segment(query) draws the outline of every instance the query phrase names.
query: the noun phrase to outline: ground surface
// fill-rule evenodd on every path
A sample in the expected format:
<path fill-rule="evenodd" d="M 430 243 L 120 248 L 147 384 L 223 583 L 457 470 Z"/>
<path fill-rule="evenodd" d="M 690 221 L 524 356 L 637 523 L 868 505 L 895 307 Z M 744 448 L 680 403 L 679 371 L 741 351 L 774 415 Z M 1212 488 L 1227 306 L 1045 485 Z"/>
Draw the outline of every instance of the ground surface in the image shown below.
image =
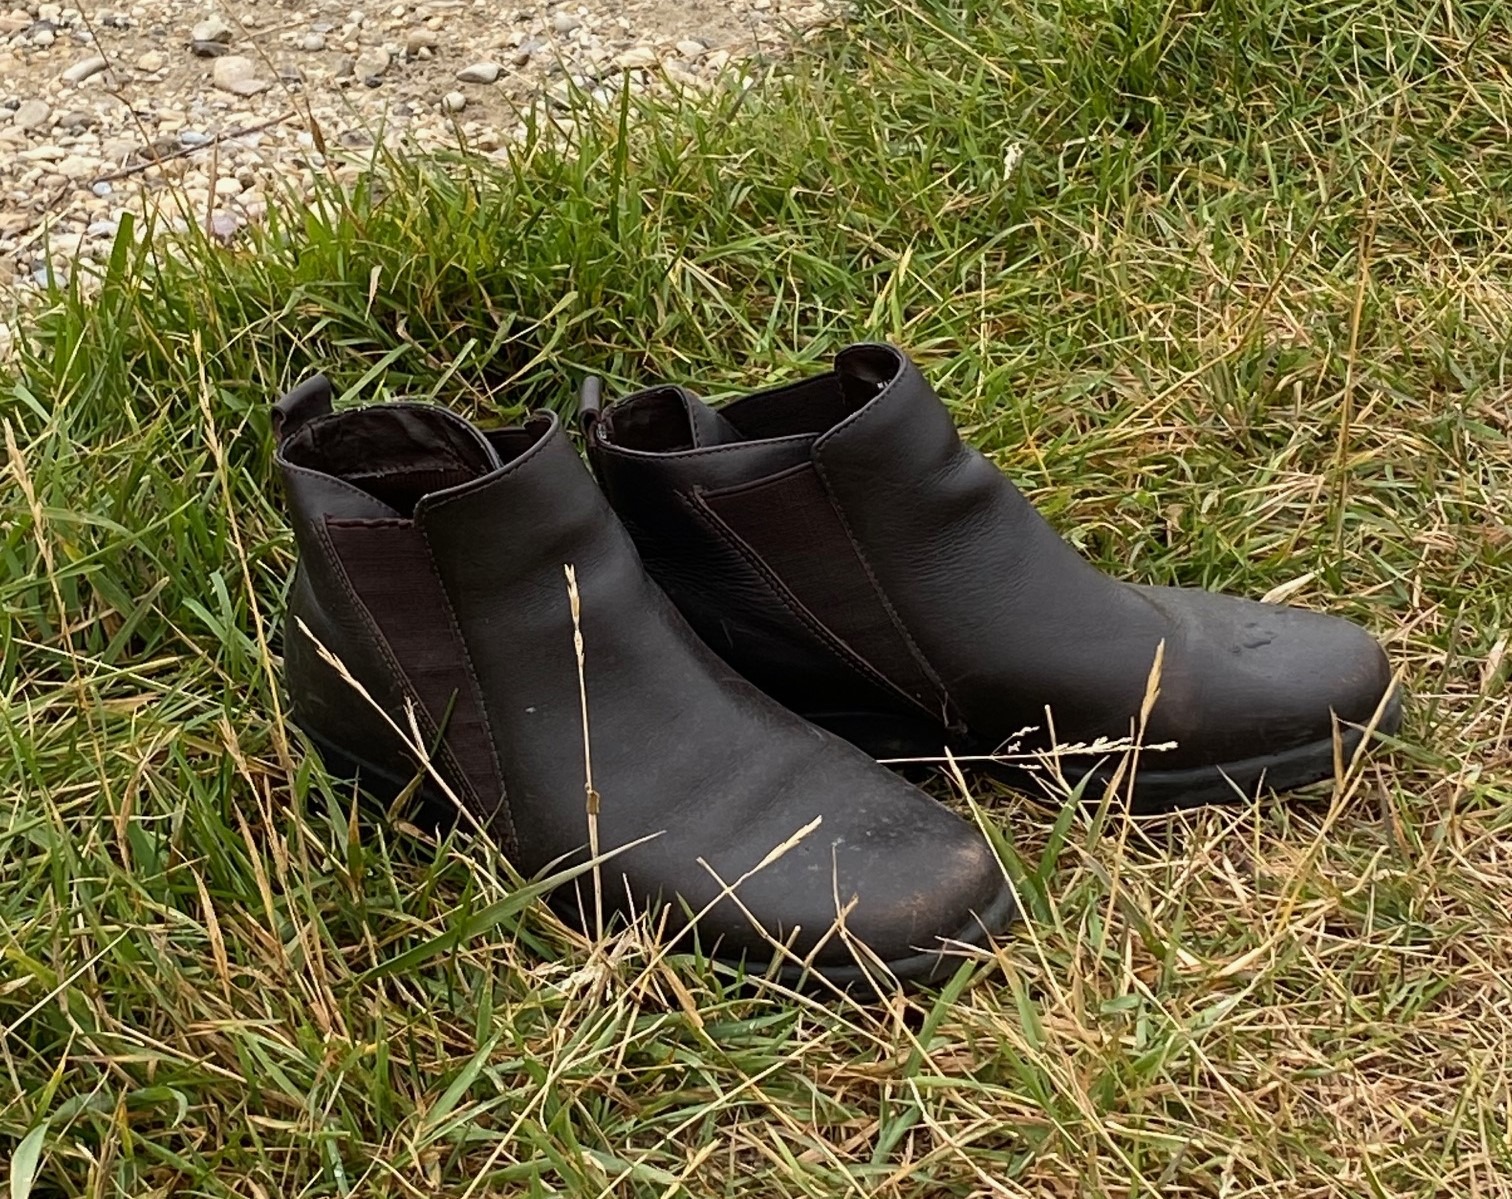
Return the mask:
<path fill-rule="evenodd" d="M 314 203 L 155 259 L 124 238 L 92 287 L 44 295 L 0 384 L 8 473 L 0 495 L 0 1171 L 30 1196 L 1071 1196 L 1491 1197 L 1512 1194 L 1512 714 L 1507 685 L 1512 602 L 1512 42 L 1504 4 L 1431 0 L 931 3 L 878 6 L 750 91 L 635 100 L 627 114 L 591 105 L 566 135 L 526 139 L 504 171 L 465 158 L 392 169 L 373 187 L 321 189 Z M 855 336 L 890 337 L 917 353 L 965 428 L 1095 562 L 1122 577 L 1284 598 L 1361 620 L 1386 642 L 1412 698 L 1401 737 L 1310 796 L 1152 822 L 1036 805 L 969 778 L 970 795 L 1031 915 L 992 961 L 969 963 L 948 987 L 867 1004 L 735 984 L 705 963 L 654 955 L 632 937 L 588 947 L 516 895 L 488 843 L 459 836 L 435 846 L 398 813 L 359 808 L 283 730 L 276 676 L 281 598 L 293 550 L 269 468 L 268 399 L 314 366 L 331 371 L 347 401 L 431 395 L 490 419 L 539 403 L 569 409 L 578 375 L 694 381 L 715 395 L 807 371 Z"/>
<path fill-rule="evenodd" d="M 623 78 L 703 88 L 732 60 L 775 50 L 827 23 L 841 6 L 830 0 L 602 0 L 530 3 L 456 0 L 361 4 L 351 0 L 148 0 L 118 9 L 35 3 L 5 11 L 0 0 L 0 283 L 42 281 L 78 254 L 103 255 L 124 212 L 163 211 L 166 224 L 204 223 L 226 238 L 264 214 L 271 193 L 305 189 L 316 174 L 358 169 L 375 142 L 433 148 L 462 142 L 487 152 L 509 139 L 519 125 L 518 113 L 544 94 L 554 104 L 575 88 L 609 102 Z"/>

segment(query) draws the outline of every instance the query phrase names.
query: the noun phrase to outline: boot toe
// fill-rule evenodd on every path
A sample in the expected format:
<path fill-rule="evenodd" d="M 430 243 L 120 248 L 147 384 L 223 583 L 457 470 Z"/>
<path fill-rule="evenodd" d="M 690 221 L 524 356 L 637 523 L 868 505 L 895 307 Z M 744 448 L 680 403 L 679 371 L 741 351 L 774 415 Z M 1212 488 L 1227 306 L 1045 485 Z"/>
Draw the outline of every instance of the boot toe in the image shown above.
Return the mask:
<path fill-rule="evenodd" d="M 738 804 L 750 814 L 739 845 L 710 852 L 719 842 L 695 826 L 686 826 L 654 850 L 650 844 L 633 853 L 647 876 L 683 878 L 679 905 L 698 914 L 696 937 L 707 953 L 760 970 L 775 955 L 774 941 L 786 945 L 795 960 L 807 960 L 834 981 L 862 975 L 856 959 L 873 954 L 899 979 L 931 977 L 951 963 L 940 955 L 964 944 L 981 945 L 1010 926 L 1017 912 L 1001 865 L 980 831 L 845 744 L 826 737 L 827 751 L 813 757 L 766 808 Z M 794 837 L 822 811 L 825 817 L 800 838 Z M 733 897 L 720 898 L 720 885 L 733 885 Z M 708 871 L 692 867 L 699 856 L 709 863 Z"/>
<path fill-rule="evenodd" d="M 785 940 L 794 934 L 793 951 L 833 977 L 841 977 L 855 966 L 858 958 L 871 955 L 901 979 L 934 974 L 944 954 L 963 945 L 981 945 L 1007 928 L 1016 913 L 1000 863 L 977 830 L 921 794 L 901 821 L 845 829 L 818 836 L 806 852 L 794 851 L 792 862 L 752 887 L 760 876 L 749 881 L 741 893 L 749 909 L 780 913 L 779 927 L 767 930 Z M 739 941 L 749 941 L 750 929 L 736 934 Z"/>
<path fill-rule="evenodd" d="M 1346 723 L 1363 724 L 1369 721 L 1392 684 L 1391 668 L 1383 648 L 1368 632 L 1347 620 L 1296 609 L 1285 609 L 1292 615 L 1298 629 L 1298 645 L 1294 660 L 1306 681 L 1300 696 L 1307 710 L 1327 712 Z M 1331 722 L 1325 721 L 1324 736 L 1331 734 Z"/>
<path fill-rule="evenodd" d="M 1332 740 L 1336 721 L 1361 726 L 1370 720 L 1393 684 L 1389 663 L 1382 648 L 1368 632 L 1347 620 L 1296 608 L 1272 605 L 1204 592 L 1164 590 L 1156 602 L 1167 609 L 1184 636 L 1167 658 L 1151 730 L 1152 737 L 1177 741 L 1173 764 L 1198 765 L 1258 758 Z M 1392 731 L 1399 717 L 1396 704 L 1383 713 L 1382 731 Z"/>
<path fill-rule="evenodd" d="M 1011 891 L 997 857 L 977 829 L 937 806 L 929 823 L 937 827 L 891 850 L 889 868 L 868 862 L 869 853 L 862 851 L 852 888 L 855 904 L 846 917 L 845 930 L 898 974 L 911 974 L 942 953 L 968 945 L 980 946 L 1004 931 L 1015 915 Z M 849 946 L 830 946 L 824 960 L 849 959 L 853 954 Z"/>

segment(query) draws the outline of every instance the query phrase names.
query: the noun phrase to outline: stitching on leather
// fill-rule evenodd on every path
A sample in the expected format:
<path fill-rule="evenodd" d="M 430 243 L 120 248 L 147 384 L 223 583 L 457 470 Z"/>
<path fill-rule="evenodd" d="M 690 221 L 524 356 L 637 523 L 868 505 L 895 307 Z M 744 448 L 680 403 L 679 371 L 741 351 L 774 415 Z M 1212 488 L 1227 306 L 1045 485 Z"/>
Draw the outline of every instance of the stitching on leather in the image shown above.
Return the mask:
<path fill-rule="evenodd" d="M 690 498 L 682 492 L 674 492 L 676 499 L 688 509 L 700 523 L 711 530 L 754 569 L 776 599 L 806 628 L 849 669 L 931 717 L 935 715 L 873 667 L 819 621 L 782 583 L 780 579 L 750 545 L 741 538 L 710 508 L 703 504 L 701 497 Z"/>
<path fill-rule="evenodd" d="M 413 466 L 396 466 L 385 469 L 350 472 L 349 477 L 354 478 L 379 480 L 395 476 L 412 475 L 417 469 Z M 428 451 L 437 457 L 445 459 L 445 466 L 462 471 L 471 471 L 478 468 L 470 466 L 448 448 L 438 448 Z M 424 470 L 433 470 L 437 469 L 433 464 L 418 468 Z"/>
<path fill-rule="evenodd" d="M 725 488 L 705 490 L 701 493 L 712 498 L 727 498 L 761 490 L 765 488 L 811 468 L 812 462 L 802 462 L 774 474 Z"/>
<path fill-rule="evenodd" d="M 435 513 L 450 505 L 470 498 L 494 483 L 517 473 L 526 464 L 542 454 L 548 445 L 555 442 L 562 433 L 562 427 L 557 417 L 551 414 L 551 425 L 538 441 L 522 454 L 479 479 L 461 485 L 457 493 L 437 499 L 426 497 L 417 506 L 417 515 Z"/>
<path fill-rule="evenodd" d="M 668 451 L 660 452 L 635 450 L 620 446 L 608 440 L 606 436 L 600 434 L 597 443 L 604 451 L 616 454 L 630 461 L 649 462 L 668 459 L 683 461 L 742 451 L 750 452 L 755 448 L 792 443 L 796 444 L 814 441 L 814 434 L 796 434 L 778 438 L 764 439 L 684 451 Z"/>
<path fill-rule="evenodd" d="M 438 418 L 458 431 L 466 434 L 471 437 L 479 435 L 480 431 L 468 420 L 446 408 L 439 405 L 420 403 L 409 401 L 390 401 L 385 403 L 369 405 L 357 411 L 395 409 L 425 414 L 427 418 Z"/>
<path fill-rule="evenodd" d="M 346 491 L 370 503 L 376 504 L 393 513 L 396 518 L 400 515 L 389 505 L 337 476 L 331 475 L 292 463 L 282 458 L 277 458 L 278 465 L 289 471 L 322 483 L 329 482 Z"/>
<path fill-rule="evenodd" d="M 329 563 L 336 567 L 333 571 L 353 608 L 366 626 L 391 674 L 413 707 L 417 721 L 437 747 L 452 779 L 458 783 L 460 790 L 481 807 L 471 782 L 452 753 L 439 727 L 414 689 L 377 623 L 353 586 L 326 527 L 327 522 L 314 522 L 317 537 Z M 407 756 L 414 749 L 400 736 Z"/>
<path fill-rule="evenodd" d="M 824 487 L 826 498 L 835 512 L 883 608 L 920 668 L 935 686 L 943 707 L 942 715 L 947 724 L 956 723 L 957 710 L 956 705 L 948 690 L 911 635 L 883 591 L 874 569 L 860 544 L 842 507 L 835 499 L 828 475 L 816 454 L 814 461 L 814 467 Z"/>
<path fill-rule="evenodd" d="M 838 441 L 849 431 L 857 428 L 880 409 L 881 401 L 893 391 L 908 372 L 912 364 L 902 355 L 893 349 L 893 356 L 899 364 L 899 368 L 890 381 L 884 386 L 857 412 L 848 417 L 821 435 L 816 442 L 816 454 L 822 450 L 824 443 Z"/>
<path fill-rule="evenodd" d="M 413 528 L 413 522 L 402 517 L 386 518 L 331 518 L 327 517 L 325 522 L 328 527 L 343 528 L 364 528 L 369 529 L 392 528 Z"/>
<path fill-rule="evenodd" d="M 510 856 L 516 856 L 519 846 L 517 834 L 509 804 L 508 791 L 494 738 L 488 707 L 465 639 L 462 633 L 443 579 L 435 562 L 429 541 L 422 533 L 421 540 L 424 546 L 426 558 L 438 587 L 452 633 L 461 652 L 467 676 L 474 690 L 474 698 L 484 722 L 484 727 L 498 788 L 498 809 L 491 813 L 479 813 L 490 820 L 502 818 Z"/>
<path fill-rule="evenodd" d="M 275 448 L 275 456 L 281 455 L 284 447 L 292 443 L 307 431 L 340 417 L 343 413 L 335 411 L 328 411 L 310 418 L 300 424 L 283 438 Z"/>
<path fill-rule="evenodd" d="M 301 435 L 324 424 L 351 417 L 353 414 L 373 411 L 398 410 L 421 413 L 438 418 L 457 429 L 472 435 L 478 432 L 469 422 L 442 406 L 403 401 L 390 401 L 325 413 L 304 422 L 275 449 L 275 461 L 297 471 L 342 481 L 337 477 L 289 462 L 284 455 L 285 448 Z M 448 447 L 438 447 L 437 452 L 447 457 L 458 469 L 471 469 Z M 376 477 L 388 472 L 374 472 Z M 313 434 L 306 439 L 313 440 Z"/>
<path fill-rule="evenodd" d="M 892 622 L 927 678 L 934 683 L 944 704 L 947 721 L 958 712 L 955 701 L 885 595 L 870 561 L 855 535 L 841 504 L 836 502 L 830 477 L 822 460 L 822 453 L 828 444 L 839 441 L 844 434 L 855 429 L 881 409 L 883 399 L 889 397 L 912 368 L 907 359 L 895 350 L 890 350 L 899 367 L 895 374 L 862 409 L 818 438 L 814 446 L 813 463 L 828 498 L 879 599 Z"/>

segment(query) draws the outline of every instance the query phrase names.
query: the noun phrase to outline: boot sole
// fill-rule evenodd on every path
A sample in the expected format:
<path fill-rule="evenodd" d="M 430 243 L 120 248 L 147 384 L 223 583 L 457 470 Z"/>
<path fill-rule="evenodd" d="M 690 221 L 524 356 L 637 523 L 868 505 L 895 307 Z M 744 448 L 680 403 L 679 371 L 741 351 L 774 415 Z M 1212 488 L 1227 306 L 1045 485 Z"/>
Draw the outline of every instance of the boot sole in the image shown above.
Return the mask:
<path fill-rule="evenodd" d="M 1287 792 L 1332 778 L 1335 773 L 1335 740 L 1331 737 L 1285 750 L 1228 763 L 1168 771 L 1140 769 L 1134 781 L 1132 799 L 1126 799 L 1126 810 L 1135 815 L 1157 814 L 1212 804 L 1244 803 L 1264 791 Z M 1046 800 L 1042 787 L 1043 772 L 1009 763 L 984 761 L 990 752 L 974 746 L 943 746 L 938 727 L 862 713 L 822 713 L 805 718 L 852 742 L 875 758 L 904 765 L 912 758 L 936 764 L 944 747 L 963 760 L 962 768 L 978 770 L 1035 799 Z M 1389 735 L 1401 727 L 1402 695 L 1396 690 L 1389 699 L 1374 732 Z M 1084 795 L 1090 800 L 1099 799 L 1115 770 L 1100 764 L 1085 772 L 1089 779 Z M 1365 730 L 1351 726 L 1342 728 L 1338 737 L 1342 760 L 1348 763 L 1364 738 Z M 1066 770 L 1068 781 L 1075 782 L 1082 776 Z"/>
<path fill-rule="evenodd" d="M 989 949 L 993 940 L 1009 930 L 1019 914 L 1014 892 L 1005 879 L 1000 892 L 982 913 L 974 913 L 956 935 L 934 950 L 921 949 L 913 955 L 884 963 L 887 973 L 898 981 L 926 985 L 947 979 L 960 965 L 966 951 Z M 323 738 L 301 729 L 306 740 L 318 752 L 328 773 L 334 778 L 349 779 L 385 808 L 413 784 L 413 778 L 402 780 L 357 758 Z M 841 989 L 874 988 L 881 971 L 852 963 L 817 964 L 807 967 L 784 963 L 775 976 L 782 985 L 794 985 L 815 974 Z M 454 822 L 457 818 L 454 805 L 428 783 L 421 783 L 416 795 L 426 815 L 441 822 Z M 712 959 L 733 970 L 745 969 L 753 976 L 766 974 L 767 966 L 751 961 L 725 958 L 715 954 Z"/>

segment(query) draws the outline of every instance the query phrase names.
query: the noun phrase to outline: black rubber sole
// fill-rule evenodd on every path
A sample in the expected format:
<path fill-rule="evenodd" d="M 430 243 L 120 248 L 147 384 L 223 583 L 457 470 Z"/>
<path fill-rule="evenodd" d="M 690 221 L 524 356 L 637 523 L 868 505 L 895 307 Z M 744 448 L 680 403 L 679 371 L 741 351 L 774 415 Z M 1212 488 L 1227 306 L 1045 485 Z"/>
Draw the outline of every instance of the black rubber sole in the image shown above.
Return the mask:
<path fill-rule="evenodd" d="M 960 965 L 967 950 L 989 948 L 992 939 L 1008 931 L 1019 915 L 1014 893 L 1005 879 L 1001 890 L 983 912 L 973 914 L 956 934 L 933 949 L 922 947 L 908 957 L 884 962 L 886 974 L 874 966 L 864 967 L 859 963 L 816 963 L 807 967 L 785 962 L 776 972 L 775 978 L 787 987 L 815 976 L 845 991 L 860 988 L 875 990 L 878 982 L 885 983 L 887 974 L 897 981 L 924 986 L 948 978 Z M 304 736 L 319 754 L 329 775 L 354 781 L 369 797 L 386 809 L 399 795 L 414 785 L 414 777 L 402 779 L 366 763 L 326 739 L 305 731 Z M 429 780 L 423 780 L 415 793 L 421 809 L 438 824 L 452 825 L 457 819 L 455 805 Z M 733 970 L 744 969 L 751 978 L 767 976 L 772 961 L 760 962 L 748 956 L 739 960 L 722 957 L 716 952 L 712 959 Z M 562 905 L 561 912 L 570 919 L 570 905 Z"/>
<path fill-rule="evenodd" d="M 1335 772 L 1335 741 L 1330 737 L 1282 751 L 1223 764 L 1168 771 L 1153 770 L 1142 764 L 1136 775 L 1130 798 L 1126 781 L 1121 784 L 1126 810 L 1141 815 L 1177 811 L 1210 804 L 1244 803 L 1264 791 L 1285 792 L 1331 779 Z M 938 727 L 854 713 L 808 715 L 807 719 L 839 735 L 880 760 L 896 765 L 916 761 L 937 763 L 945 747 Z M 1046 775 L 1030 766 L 990 760 L 991 751 L 979 747 L 949 746 L 965 769 L 980 771 L 1031 797 L 1050 802 L 1042 784 Z M 1090 775 L 1082 794 L 1088 801 L 1099 801 L 1117 766 L 1086 761 L 1078 770 L 1073 763 L 1062 764 L 1062 773 L 1073 784 Z M 1391 735 L 1401 726 L 1402 694 L 1396 691 L 1390 698 L 1375 731 Z M 1347 764 L 1365 736 L 1363 728 L 1344 727 L 1338 736 L 1343 759 Z"/>

